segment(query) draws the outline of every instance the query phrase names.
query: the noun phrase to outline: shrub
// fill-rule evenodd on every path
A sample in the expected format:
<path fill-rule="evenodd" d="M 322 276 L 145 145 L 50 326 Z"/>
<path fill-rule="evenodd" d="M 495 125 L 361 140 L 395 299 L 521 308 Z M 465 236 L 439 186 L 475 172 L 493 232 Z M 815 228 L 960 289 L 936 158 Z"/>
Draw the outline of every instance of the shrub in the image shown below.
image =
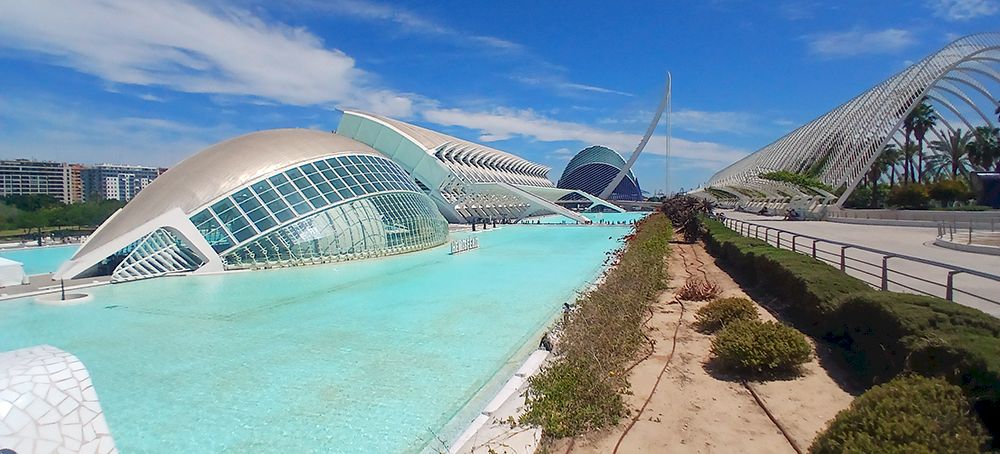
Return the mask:
<path fill-rule="evenodd" d="M 854 294 L 844 299 L 838 311 L 830 318 L 836 328 L 829 334 L 845 351 L 849 364 L 858 376 L 870 383 L 885 381 L 904 371 L 911 371 L 927 376 L 941 377 L 963 388 L 988 427 L 995 433 L 1000 425 L 1000 321 L 980 311 L 933 297 L 885 292 L 870 291 Z"/>
<path fill-rule="evenodd" d="M 698 329 L 710 332 L 714 332 L 728 324 L 740 320 L 757 320 L 759 317 L 755 304 L 751 301 L 745 298 L 720 298 L 709 303 L 698 310 L 695 315 L 696 320 L 695 323 Z"/>
<path fill-rule="evenodd" d="M 961 200 L 967 200 L 974 196 L 962 180 L 943 179 L 936 182 L 929 187 L 928 193 L 930 198 L 939 202 L 944 206 L 950 206 L 953 202 Z"/>
<path fill-rule="evenodd" d="M 825 431 L 818 436 L 810 448 L 810 452 L 815 454 L 838 453 L 979 453 L 987 440 L 980 422 L 972 415 L 961 389 L 942 380 L 910 375 L 897 378 L 883 385 L 874 387 L 854 400 L 849 408 L 840 412 Z"/>
<path fill-rule="evenodd" d="M 897 186 L 890 191 L 887 201 L 889 205 L 905 209 L 926 209 L 930 198 L 927 188 L 924 185 L 912 183 L 912 184 Z"/>
<path fill-rule="evenodd" d="M 677 291 L 677 297 L 683 300 L 694 301 L 706 301 L 717 297 L 721 292 L 721 288 L 716 284 L 700 278 L 689 278 L 681 288 Z"/>
<path fill-rule="evenodd" d="M 560 354 L 553 363 L 531 379 L 526 396 L 527 409 L 519 422 L 541 426 L 546 436 L 559 437 L 573 435 L 614 424 L 627 413 L 622 393 L 628 392 L 628 383 L 624 374 L 644 346 L 648 345 L 643 326 L 651 303 L 664 285 L 663 259 L 668 250 L 671 233 L 669 220 L 663 215 L 657 214 L 645 218 L 637 224 L 635 233 L 627 237 L 627 245 L 614 268 L 605 273 L 603 283 L 596 289 L 581 296 L 577 301 L 576 307 L 562 323 L 559 344 Z"/>
<path fill-rule="evenodd" d="M 812 348 L 804 335 L 795 329 L 776 322 L 763 322 L 756 320 L 743 320 L 728 324 L 716 335 L 711 344 L 711 351 L 722 367 L 733 370 L 762 373 L 787 372 L 794 372 L 797 366 L 810 360 L 812 353 Z"/>
<path fill-rule="evenodd" d="M 622 417 L 626 415 L 625 405 L 621 395 L 611 381 L 602 379 L 599 371 L 594 370 L 594 364 L 581 363 L 574 359 L 558 362 L 551 367 L 529 379 L 530 385 L 526 394 L 527 412 L 521 417 L 521 422 L 538 425 L 544 428 L 545 435 L 553 437 L 565 437 L 614 424 Z"/>
<path fill-rule="evenodd" d="M 820 337 L 828 331 L 827 320 L 844 296 L 856 292 L 869 290 L 867 284 L 807 255 L 787 250 L 778 249 L 760 240 L 744 237 L 715 220 L 705 219 L 703 223 L 707 233 L 705 240 L 706 249 L 719 259 L 721 265 L 745 284 L 760 286 L 779 299 L 784 305 L 776 308 L 793 318 L 799 328 Z"/>
<path fill-rule="evenodd" d="M 702 228 L 700 214 L 710 212 L 712 207 L 712 203 L 704 199 L 686 195 L 678 195 L 670 198 L 663 202 L 660 210 L 666 214 L 676 231 L 683 234 L 685 241 L 690 242 L 696 242 L 700 237 Z"/>

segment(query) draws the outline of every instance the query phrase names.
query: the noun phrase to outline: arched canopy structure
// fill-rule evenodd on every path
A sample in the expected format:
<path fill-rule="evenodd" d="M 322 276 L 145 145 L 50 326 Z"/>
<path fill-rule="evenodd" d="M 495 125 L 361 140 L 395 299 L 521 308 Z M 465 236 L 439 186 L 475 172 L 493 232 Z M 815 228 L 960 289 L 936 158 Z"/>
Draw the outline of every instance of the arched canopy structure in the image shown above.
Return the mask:
<path fill-rule="evenodd" d="M 1000 85 L 1000 33 L 984 33 L 965 37 L 955 41 L 827 113 L 713 175 L 705 187 L 737 194 L 740 198 L 761 199 L 761 187 L 777 186 L 834 200 L 825 191 L 761 179 L 762 174 L 778 171 L 787 171 L 815 179 L 838 192 L 837 207 L 842 205 L 888 145 L 904 143 L 904 121 L 917 106 L 924 102 L 932 105 L 941 117 L 936 128 L 927 131 L 929 139 L 941 139 L 960 128 L 968 132 L 978 126 L 993 126 L 996 120 L 990 116 L 997 107 L 995 92 Z M 693 193 L 708 194 L 704 188 Z M 764 193 L 765 197 L 775 197 L 775 193 Z"/>

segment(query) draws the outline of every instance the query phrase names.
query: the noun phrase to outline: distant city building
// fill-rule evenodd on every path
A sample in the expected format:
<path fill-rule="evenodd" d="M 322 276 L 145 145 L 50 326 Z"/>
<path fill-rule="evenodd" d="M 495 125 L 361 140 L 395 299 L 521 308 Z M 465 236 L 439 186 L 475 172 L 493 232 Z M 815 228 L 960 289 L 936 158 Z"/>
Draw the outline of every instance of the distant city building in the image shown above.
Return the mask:
<path fill-rule="evenodd" d="M 82 201 L 81 165 L 47 161 L 35 161 L 23 159 L 17 160 L 0 160 L 0 196 L 12 195 L 43 194 L 49 195 L 67 204 Z"/>
<path fill-rule="evenodd" d="M 99 200 L 106 200 L 111 199 L 123 201 L 129 201 L 144 188 L 165 171 L 165 169 L 150 167 L 126 165 L 100 164 L 85 166 L 82 170 L 83 193 L 87 199 L 95 198 Z"/>

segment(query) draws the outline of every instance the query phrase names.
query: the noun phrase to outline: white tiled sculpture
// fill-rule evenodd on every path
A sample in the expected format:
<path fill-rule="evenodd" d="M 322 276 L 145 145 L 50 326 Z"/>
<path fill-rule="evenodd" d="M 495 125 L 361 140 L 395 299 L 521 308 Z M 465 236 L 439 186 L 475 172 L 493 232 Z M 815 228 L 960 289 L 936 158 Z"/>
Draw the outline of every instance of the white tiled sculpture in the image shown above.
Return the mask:
<path fill-rule="evenodd" d="M 47 344 L 23 349 L 0 353 L 0 449 L 11 449 L 19 454 L 38 453 L 118 453 L 116 449 L 88 373 L 81 361 L 71 354 Z"/>

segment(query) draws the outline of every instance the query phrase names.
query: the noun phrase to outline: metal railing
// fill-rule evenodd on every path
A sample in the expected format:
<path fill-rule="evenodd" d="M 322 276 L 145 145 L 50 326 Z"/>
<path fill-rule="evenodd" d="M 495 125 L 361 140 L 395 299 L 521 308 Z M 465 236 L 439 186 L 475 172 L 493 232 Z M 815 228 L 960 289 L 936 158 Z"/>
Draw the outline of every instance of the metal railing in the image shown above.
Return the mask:
<path fill-rule="evenodd" d="M 762 240 L 774 246 L 809 255 L 834 266 L 861 279 L 870 285 L 881 290 L 900 289 L 905 292 L 941 297 L 954 302 L 961 296 L 961 303 L 986 302 L 1000 307 L 1000 276 L 964 267 L 947 264 L 927 259 L 803 234 L 733 218 L 724 218 L 722 223 L 741 235 Z M 968 282 L 963 289 L 955 280 L 955 275 L 963 274 L 980 279 L 977 284 Z M 927 276 L 940 272 L 942 277 L 935 279 Z M 931 273 L 915 272 L 919 267 Z M 975 307 L 982 304 L 967 304 Z M 854 250 L 856 254 L 847 254 Z"/>
<path fill-rule="evenodd" d="M 941 223 L 937 224 L 937 238 L 951 242 L 972 245 L 1000 246 L 1000 232 L 997 232 L 994 225 L 990 224 L 990 228 L 978 227 L 972 222 L 965 223 L 955 222 Z"/>

